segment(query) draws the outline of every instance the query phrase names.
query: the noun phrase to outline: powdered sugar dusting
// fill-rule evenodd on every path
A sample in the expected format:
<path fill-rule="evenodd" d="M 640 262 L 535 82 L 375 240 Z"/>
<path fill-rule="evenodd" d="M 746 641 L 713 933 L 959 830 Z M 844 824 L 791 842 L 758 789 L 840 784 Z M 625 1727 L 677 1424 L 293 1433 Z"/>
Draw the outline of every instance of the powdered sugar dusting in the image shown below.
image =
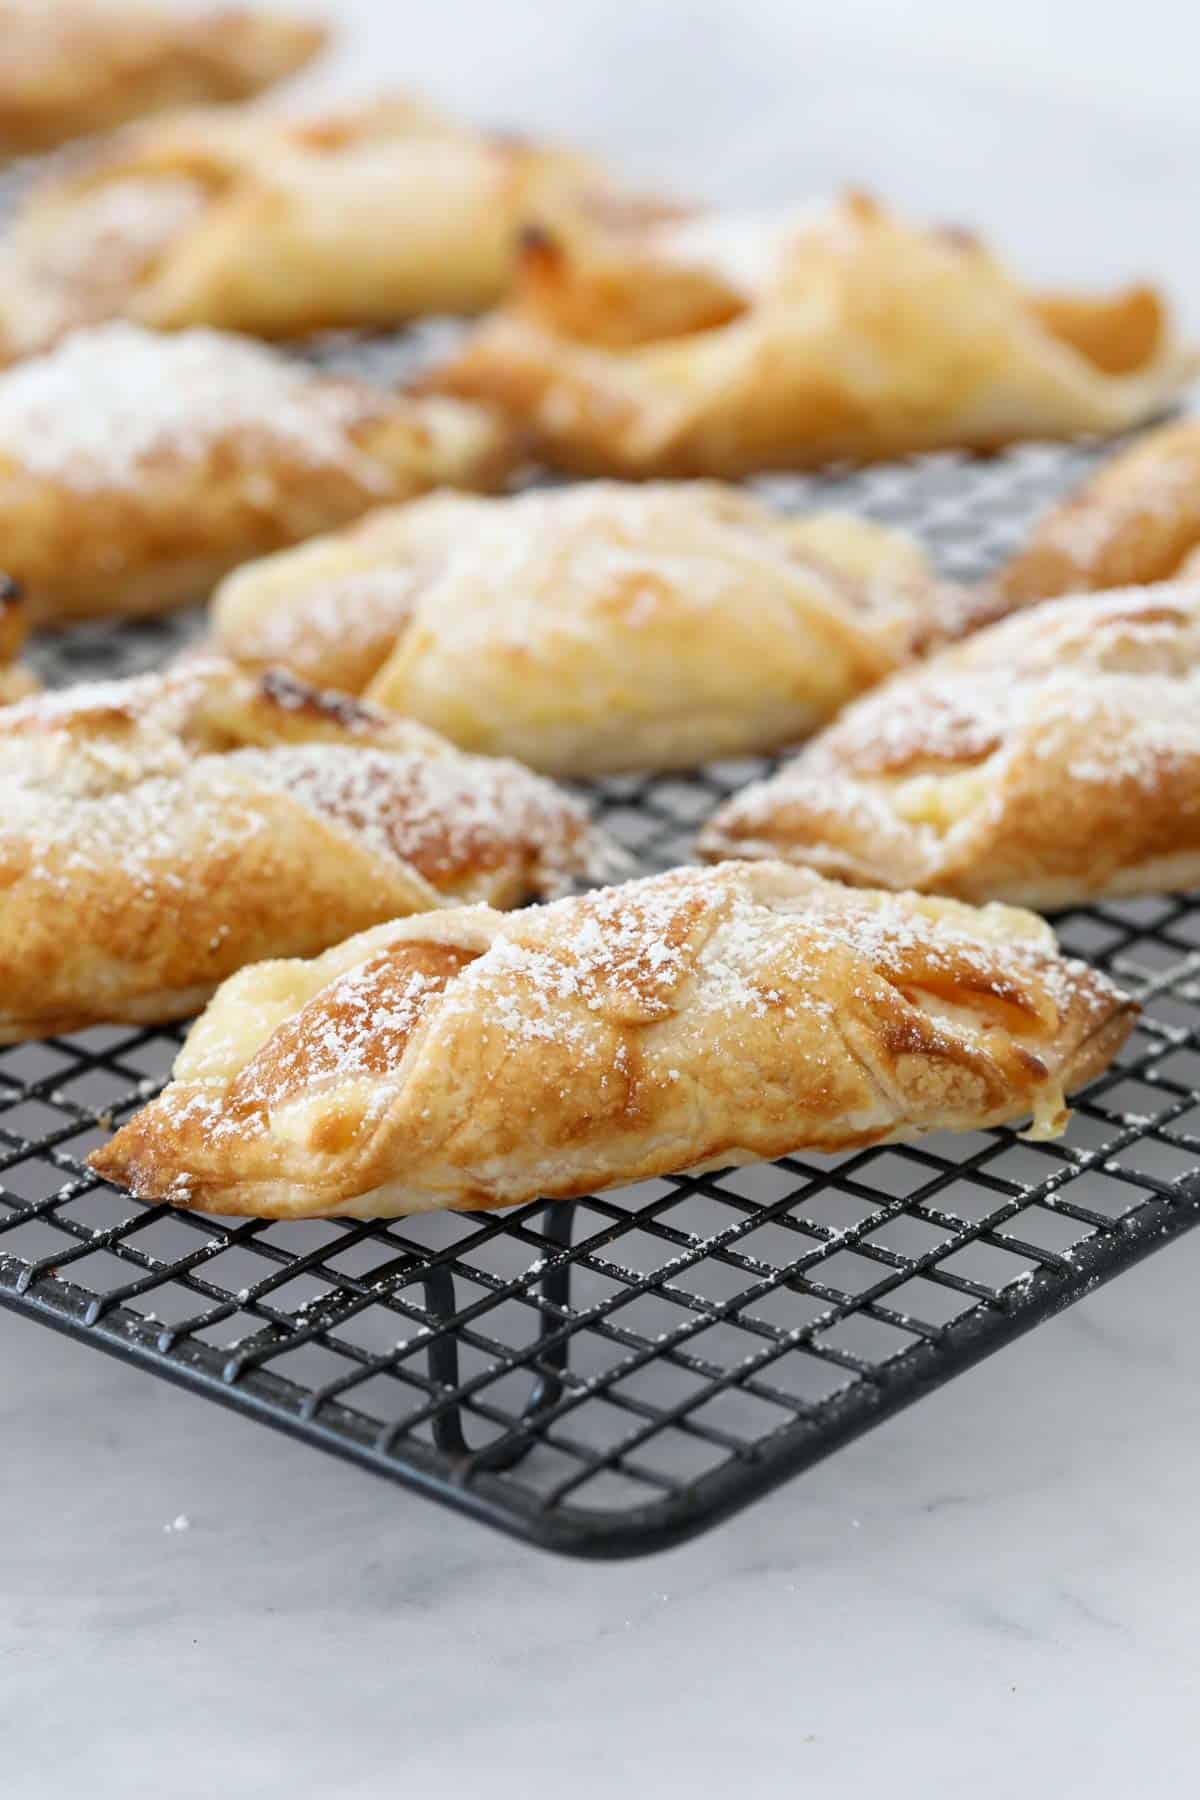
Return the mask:
<path fill-rule="evenodd" d="M 30 472 L 87 493 L 134 488 L 147 469 L 165 460 L 199 463 L 219 444 L 231 447 L 251 463 L 267 454 L 285 454 L 307 466 L 336 468 L 372 492 L 387 493 L 392 483 L 386 468 L 356 446 L 351 432 L 381 411 L 381 399 L 363 384 L 323 377 L 250 342 L 207 329 L 160 335 L 120 321 L 75 333 L 53 352 L 29 360 L 0 376 L 0 448 Z"/>
<path fill-rule="evenodd" d="M 488 1014 L 514 1037 L 568 1042 L 580 1030 L 580 1011 L 614 1013 L 628 1022 L 652 1023 L 673 1011 L 686 984 L 688 1008 L 720 1015 L 795 1018 L 798 1005 L 812 1018 L 830 1019 L 835 1008 L 826 988 L 829 947 L 839 945 L 888 981 L 934 976 L 986 992 L 989 981 L 1011 985 L 1014 960 L 1057 1006 L 1067 1001 L 1086 970 L 1057 956 L 1049 929 L 1031 915 L 1000 908 L 978 910 L 901 895 L 857 893 L 798 875 L 778 891 L 758 885 L 742 864 L 715 871 L 680 870 L 541 909 L 527 925 L 516 919 L 472 968 L 468 989 L 486 981 Z M 464 990 L 458 1004 L 477 1004 Z"/>
<path fill-rule="evenodd" d="M 1200 581 L 1188 580 L 1118 589 L 1098 595 L 1076 595 L 1020 611 L 973 636 L 928 666 L 935 672 L 944 669 L 1004 669 L 1025 674 L 1054 671 L 1070 666 L 1114 673 L 1187 674 L 1200 660 Z"/>
<path fill-rule="evenodd" d="M 833 725 L 772 779 L 743 790 L 717 818 L 769 824 L 773 806 L 823 780 L 850 775 L 866 778 L 909 776 L 926 770 L 950 774 L 993 757 L 1058 759 L 1064 744 L 1078 746 L 1067 763 L 1071 777 L 1082 782 L 1141 785 L 1151 792 L 1169 766 L 1200 765 L 1200 586 L 1189 592 L 1179 588 L 1048 605 L 982 633 L 961 648 L 886 683 L 847 709 Z"/>
<path fill-rule="evenodd" d="M 138 270 L 170 241 L 204 206 L 204 193 L 200 184 L 180 176 L 150 178 L 129 176 L 119 181 L 105 182 L 83 196 L 72 207 L 70 236 L 55 234 L 52 256 L 48 250 L 45 272 L 65 279 L 95 279 L 99 260 L 101 280 L 111 272 L 122 276 Z"/>
<path fill-rule="evenodd" d="M 273 591 L 269 563 L 257 594 L 253 570 L 234 581 L 218 624 L 232 655 L 260 663 L 277 660 L 308 675 L 359 690 L 366 687 L 401 639 L 411 651 L 396 681 L 449 694 L 462 682 L 472 682 L 480 710 L 511 708 L 512 696 L 490 697 L 489 674 L 498 655 L 551 679 L 555 665 L 588 648 L 619 682 L 624 639 L 645 636 L 651 653 L 671 654 L 665 635 L 724 627 L 743 615 L 754 642 L 777 641 L 803 665 L 826 612 L 840 642 L 869 668 L 883 670 L 940 627 L 946 603 L 935 585 L 914 574 L 913 558 L 894 553 L 894 572 L 877 544 L 883 566 L 864 574 L 866 551 L 850 529 L 842 555 L 836 537 L 819 554 L 797 538 L 788 519 L 763 502 L 719 483 L 626 484 L 598 481 L 493 500 L 439 495 L 405 508 L 402 521 L 390 509 L 378 514 L 377 536 L 361 526 L 341 538 L 351 569 L 319 557 L 294 562 Z M 687 714 L 698 677 L 689 673 L 659 707 Z M 596 708 L 603 711 L 598 660 Z"/>
<path fill-rule="evenodd" d="M 830 958 L 837 958 L 837 982 L 869 1002 L 881 978 L 906 994 L 928 988 L 936 1042 L 948 1049 L 996 1028 L 989 1000 L 1025 1012 L 1039 1045 L 1077 1008 L 1111 1008 L 1114 991 L 1101 975 L 1058 954 L 1048 927 L 1031 915 L 1000 907 L 978 909 L 903 895 L 855 893 L 795 872 L 730 864 L 716 870 L 680 870 L 508 917 L 485 949 L 468 948 L 459 972 L 405 971 L 400 983 L 381 987 L 393 949 L 340 976 L 293 1017 L 304 1024 L 294 1048 L 277 1034 L 237 1078 L 237 1099 L 264 1101 L 362 1075 L 396 1076 L 417 1024 L 430 1017 L 435 1031 L 461 1017 L 510 1043 L 551 1045 L 593 1061 L 607 1042 L 600 1023 L 652 1027 L 678 1011 L 688 1020 L 726 1018 L 735 1041 L 746 1020 L 771 1016 L 786 1030 L 803 1014 L 820 1028 L 809 1044 L 815 1055 L 842 1004 L 830 990 Z M 664 1081 L 679 1081 L 684 1041 L 674 1047 Z M 454 944 L 453 914 L 444 916 L 437 942 Z"/>
<path fill-rule="evenodd" d="M 512 918 L 441 1003 L 453 1013 L 486 1016 L 488 1029 L 498 1031 L 515 1044 L 537 1040 L 593 1057 L 596 1047 L 593 1014 L 649 1022 L 668 1016 L 673 995 L 690 968 L 689 936 L 705 904 L 682 871 L 560 901 Z"/>
<path fill-rule="evenodd" d="M 921 762 L 973 762 L 993 752 L 1002 742 L 1021 707 L 1010 678 L 984 675 L 965 679 L 896 681 L 847 710 L 826 738 L 813 745 L 812 765 L 824 756 L 840 766 L 877 771 L 904 769 Z"/>
<path fill-rule="evenodd" d="M 72 196 L 68 220 L 53 215 L 48 231 L 35 208 L 25 237 L 18 223 L 2 263 L 4 280 L 10 284 L 10 317 L 19 343 L 28 350 L 44 347 L 69 328 L 112 316 L 126 307 L 132 292 L 167 248 L 200 213 L 206 201 L 201 185 L 184 177 L 128 178 Z"/>
<path fill-rule="evenodd" d="M 165 907 L 196 879 L 197 859 L 216 846 L 240 844 L 267 829 L 246 787 L 229 778 L 224 758 L 206 758 L 176 773 L 145 778 L 127 790 L 80 798 L 16 789 L 0 835 L 0 849 L 8 837 L 23 861 L 28 875 L 47 893 L 58 893 L 71 902 L 108 884 L 116 862 L 127 890 L 158 898 Z"/>
<path fill-rule="evenodd" d="M 580 804 L 517 765 L 449 754 L 396 753 L 330 742 L 186 757 L 181 751 L 177 767 L 146 771 L 124 791 L 66 792 L 15 784 L 7 802 L 0 843 L 6 838 L 31 877 L 65 895 L 109 873 L 117 856 L 127 885 L 166 897 L 195 878 L 196 860 L 273 829 L 260 801 L 263 790 L 279 791 L 339 828 L 387 867 L 406 866 L 451 895 L 494 872 L 510 871 L 515 882 L 543 892 L 558 889 L 602 859 L 602 845 Z"/>
<path fill-rule="evenodd" d="M 543 650 L 558 637 L 592 638 L 612 632 L 677 628 L 688 619 L 704 630 L 704 613 L 744 609 L 749 617 L 806 619 L 808 609 L 823 605 L 852 629 L 860 612 L 875 613 L 864 624 L 877 648 L 886 641 L 888 608 L 896 613 L 898 637 L 908 636 L 905 621 L 923 625 L 934 604 L 933 594 L 909 578 L 865 582 L 839 566 L 836 554 L 810 555 L 789 536 L 786 519 L 764 504 L 715 483 L 626 485 L 597 480 L 564 489 L 458 504 L 459 520 L 438 501 L 425 502 L 412 518 L 423 569 L 412 577 L 416 621 L 441 651 L 461 655 L 490 654 L 498 647 Z M 330 605 L 317 630 L 332 631 L 351 614 L 361 577 L 352 577 L 348 604 L 333 604 L 338 588 L 327 589 Z M 278 608 L 292 614 L 297 640 L 303 639 L 310 599 L 301 593 Z M 397 591 L 384 604 L 408 604 L 402 570 Z M 404 556 L 385 543 L 380 564 Z M 417 519 L 430 523 L 418 537 Z M 416 549 L 405 566 L 415 568 Z"/>
<path fill-rule="evenodd" d="M 286 793 L 346 829 L 376 854 L 406 861 L 433 881 L 527 856 L 532 863 L 564 873 L 584 860 L 588 831 L 586 810 L 547 782 L 508 761 L 459 755 L 429 756 L 325 744 L 238 751 L 223 759 L 234 775 Z"/>
<path fill-rule="evenodd" d="M 295 1032 L 288 1026 L 272 1040 L 269 1056 L 252 1065 L 238 1087 L 239 1104 L 277 1104 L 296 1092 L 308 1097 L 325 1084 L 373 1076 L 397 1067 L 431 997 L 440 992 L 445 983 L 418 968 L 403 973 L 399 984 L 380 979 L 389 972 L 370 961 L 340 978 L 329 991 L 325 1005 L 297 1014 Z"/>
<path fill-rule="evenodd" d="M 1195 521 L 1191 542 L 1200 540 L 1200 514 L 1196 500 L 1200 434 L 1191 444 L 1172 453 L 1151 453 L 1153 446 L 1137 447 L 1131 461 L 1123 459 L 1102 470 L 1097 479 L 1055 511 L 1041 525 L 1020 564 L 1050 553 L 1063 558 L 1083 575 L 1103 573 L 1105 559 L 1148 529 L 1157 542 L 1161 525 Z"/>
<path fill-rule="evenodd" d="M 320 669 L 331 655 L 340 659 L 357 658 L 377 647 L 381 659 L 408 622 L 422 575 L 416 567 L 395 566 L 355 571 L 328 581 L 321 580 L 297 595 L 286 595 L 251 621 L 244 634 L 236 627 L 232 634 L 234 651 L 262 663 L 276 661 L 287 667 Z"/>
<path fill-rule="evenodd" d="M 48 793 L 62 798 L 95 796 L 131 786 L 150 776 L 179 772 L 188 759 L 191 737 L 199 705 L 214 683 L 229 676 L 228 666 L 199 658 L 183 667 L 145 676 L 74 684 L 64 690 L 39 694 L 0 713 L 0 781 L 15 807 L 18 790 L 24 790 L 27 801 L 36 793 Z"/>

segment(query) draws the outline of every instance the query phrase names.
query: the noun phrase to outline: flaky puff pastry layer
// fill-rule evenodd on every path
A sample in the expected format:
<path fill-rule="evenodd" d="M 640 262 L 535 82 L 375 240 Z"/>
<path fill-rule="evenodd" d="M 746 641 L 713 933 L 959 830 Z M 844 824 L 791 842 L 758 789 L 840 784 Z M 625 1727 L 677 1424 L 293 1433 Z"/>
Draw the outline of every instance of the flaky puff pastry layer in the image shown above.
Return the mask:
<path fill-rule="evenodd" d="M 17 661 L 26 635 L 27 622 L 25 609 L 18 586 L 0 573 L 0 706 L 31 694 L 37 686 L 36 678 Z"/>
<path fill-rule="evenodd" d="M 21 586 L 34 621 L 65 621 L 89 615 L 154 612 L 204 595 L 237 563 L 345 523 L 381 502 L 407 498 L 439 485 L 492 486 L 510 466 L 513 448 L 508 432 L 479 408 L 438 400 L 414 400 L 300 366 L 240 337 L 200 330 L 170 337 L 125 324 L 112 324 L 76 334 L 53 351 L 0 374 L 0 556 Z"/>
<path fill-rule="evenodd" d="M 248 99 L 306 64 L 324 45 L 329 34 L 321 24 L 254 8 L 211 6 L 202 11 L 139 0 L 0 0 L 0 157 L 25 155 L 171 107 Z"/>
<path fill-rule="evenodd" d="M 1058 954 L 1051 929 L 1028 913 L 916 897 L 854 892 L 778 864 L 677 871 L 508 917 L 484 910 L 459 910 L 372 930 L 312 962 L 278 962 L 247 970 L 224 987 L 190 1035 L 168 1089 L 92 1157 L 93 1168 L 139 1193 L 210 1211 L 270 1216 L 392 1216 L 444 1207 L 501 1207 L 537 1197 L 570 1197 L 652 1176 L 771 1158 L 803 1148 L 835 1151 L 1034 1116 L 1036 1133 L 1054 1136 L 1066 1122 L 1064 1094 L 1101 1071 L 1129 1031 L 1136 1008 L 1101 975 Z"/>
<path fill-rule="evenodd" d="M 721 808 L 700 837 L 706 856 L 784 858 L 843 880 L 1057 908 L 1102 896 L 1181 889 L 1200 883 L 1200 586 L 1200 581 L 1048 602 L 981 632 L 859 701 L 770 780 L 746 788 Z"/>
<path fill-rule="evenodd" d="M 168 674 L 20 702 L 0 713 L 0 1043 L 74 1030 L 96 1023 L 167 1020 L 195 1012 L 222 979 L 247 962 L 281 954 L 310 954 L 369 924 L 454 902 L 485 901 L 504 906 L 563 890 L 573 878 L 598 878 L 610 864 L 580 805 L 515 764 L 463 755 L 428 732 L 285 680 L 254 681 L 210 660 Z"/>
<path fill-rule="evenodd" d="M 554 192 L 601 183 L 599 172 L 573 153 L 463 127 L 411 99 L 393 98 L 334 114 L 299 117 L 247 109 L 197 111 L 129 128 L 68 170 L 37 185 L 18 212 L 0 249 L 0 359 L 26 356 L 80 325 L 119 315 L 162 330 L 207 325 L 281 339 L 328 328 L 387 326 L 422 313 L 474 313 L 498 301 L 507 284 L 522 218 Z"/>
<path fill-rule="evenodd" d="M 214 605 L 215 638 L 225 653 L 252 667 L 284 666 L 313 681 L 366 693 L 377 705 L 435 728 L 466 748 L 511 755 L 545 771 L 577 775 L 641 767 L 673 767 L 796 741 L 943 631 L 961 628 L 964 597 L 936 582 L 916 543 L 902 535 L 842 514 L 792 519 L 742 492 L 713 483 L 632 485 L 597 483 L 492 501 L 444 495 L 371 515 L 351 530 L 239 570 L 221 586 Z"/>
<path fill-rule="evenodd" d="M 993 587 L 1002 601 L 1017 605 L 1065 594 L 1163 581 L 1200 571 L 1200 420 L 1190 418 L 1152 430 L 1104 463 L 1078 490 L 1050 510 L 1025 545 L 998 574 Z"/>
<path fill-rule="evenodd" d="M 455 753 L 444 739 L 414 723 L 393 719 L 343 694 L 317 690 L 280 670 L 251 675 L 217 654 L 192 651 L 167 669 L 134 677 L 84 682 L 45 693 L 0 715 L 0 791 L 36 791 L 51 797 L 94 797 L 125 790 L 150 777 L 174 774 L 195 757 L 243 748 L 331 742 L 434 755 Z"/>
<path fill-rule="evenodd" d="M 867 462 L 945 446 L 985 450 L 1019 439 L 1116 432 L 1154 416 L 1194 372 L 1195 358 L 1176 342 L 1157 294 L 1141 287 L 1109 299 L 1034 294 L 1021 286 L 973 239 L 961 233 L 913 228 L 863 196 L 851 196 L 826 213 L 793 221 L 704 220 L 646 226 L 614 237 L 535 233 L 513 304 L 477 328 L 428 380 L 435 389 L 497 404 L 529 431 L 546 461 L 586 474 L 733 476 L 765 468 L 813 466 L 839 459 Z"/>

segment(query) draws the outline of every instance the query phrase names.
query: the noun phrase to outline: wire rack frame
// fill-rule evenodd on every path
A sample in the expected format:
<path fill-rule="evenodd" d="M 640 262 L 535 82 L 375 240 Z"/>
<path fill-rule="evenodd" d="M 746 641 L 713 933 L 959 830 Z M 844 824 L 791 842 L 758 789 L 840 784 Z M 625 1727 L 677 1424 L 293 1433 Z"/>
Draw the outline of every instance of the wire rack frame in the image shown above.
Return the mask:
<path fill-rule="evenodd" d="M 1005 1131 L 929 1136 L 918 1144 L 657 1181 L 576 1202 L 390 1223 L 225 1221 L 139 1203 L 97 1181 L 82 1158 L 163 1082 L 182 1031 L 112 1027 L 0 1052 L 0 1302 L 543 1547 L 599 1558 L 643 1553 L 679 1541 L 728 1515 L 1200 1221 L 1200 900 L 1161 897 L 1076 910 L 1056 921 L 1065 948 L 1110 970 L 1144 997 L 1143 1019 L 1115 1066 L 1081 1098 L 1065 1139 L 1032 1145 Z M 855 474 L 775 479 L 758 485 L 783 505 L 842 503 L 919 532 L 949 574 L 974 578 L 1016 541 L 1035 513 L 1090 465 L 1095 448 L 1030 446 L 984 462 L 946 455 Z M 755 759 L 678 776 L 609 778 L 588 790 L 598 814 L 648 870 L 687 858 L 697 827 L 723 797 L 770 765 Z M 187 615 L 122 627 L 88 627 L 36 648 L 48 679 L 131 672 L 162 660 L 196 624 Z M 339 343 L 322 352 L 390 375 L 397 348 Z"/>

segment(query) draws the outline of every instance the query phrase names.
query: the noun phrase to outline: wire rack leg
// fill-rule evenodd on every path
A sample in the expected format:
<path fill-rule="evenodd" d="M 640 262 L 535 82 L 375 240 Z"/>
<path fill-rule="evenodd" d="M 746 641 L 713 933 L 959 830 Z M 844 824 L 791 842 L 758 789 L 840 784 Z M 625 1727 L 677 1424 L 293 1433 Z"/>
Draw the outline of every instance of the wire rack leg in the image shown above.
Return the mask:
<path fill-rule="evenodd" d="M 456 1403 L 437 1413 L 432 1423 L 436 1447 L 454 1458 L 471 1458 L 472 1468 L 497 1473 L 512 1469 L 529 1453 L 534 1441 L 520 1432 L 507 1435 L 494 1445 L 473 1452 L 464 1434 L 461 1407 Z M 561 1337 L 536 1356 L 537 1375 L 521 1415 L 524 1424 L 558 1403 L 564 1390 L 561 1375 L 568 1363 L 569 1339 Z M 570 1263 L 552 1259 L 537 1284 L 539 1329 L 535 1350 L 554 1332 L 570 1302 Z M 426 1307 L 439 1322 L 450 1323 L 457 1309 L 453 1274 L 445 1267 L 431 1270 L 424 1280 Z M 451 1333 L 444 1333 L 429 1348 L 429 1376 L 445 1389 L 456 1390 L 460 1383 L 457 1338 Z M 547 1207 L 543 1216 L 543 1234 L 554 1251 L 570 1249 L 575 1208 L 571 1203 L 559 1202 Z"/>

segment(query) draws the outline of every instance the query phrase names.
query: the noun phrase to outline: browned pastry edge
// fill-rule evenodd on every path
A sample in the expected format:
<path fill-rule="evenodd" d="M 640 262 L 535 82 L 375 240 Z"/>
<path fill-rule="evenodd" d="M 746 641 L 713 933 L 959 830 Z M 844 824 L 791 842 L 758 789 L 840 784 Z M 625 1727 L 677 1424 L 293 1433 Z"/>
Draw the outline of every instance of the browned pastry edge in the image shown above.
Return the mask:
<path fill-rule="evenodd" d="M 1186 418 L 1149 431 L 1106 460 L 1081 485 L 1049 509 L 1026 541 L 993 578 L 992 587 L 1000 603 L 1016 606 L 1077 592 L 1113 589 L 1168 580 L 1186 571 L 1183 565 L 1200 544 L 1200 419 Z"/>

